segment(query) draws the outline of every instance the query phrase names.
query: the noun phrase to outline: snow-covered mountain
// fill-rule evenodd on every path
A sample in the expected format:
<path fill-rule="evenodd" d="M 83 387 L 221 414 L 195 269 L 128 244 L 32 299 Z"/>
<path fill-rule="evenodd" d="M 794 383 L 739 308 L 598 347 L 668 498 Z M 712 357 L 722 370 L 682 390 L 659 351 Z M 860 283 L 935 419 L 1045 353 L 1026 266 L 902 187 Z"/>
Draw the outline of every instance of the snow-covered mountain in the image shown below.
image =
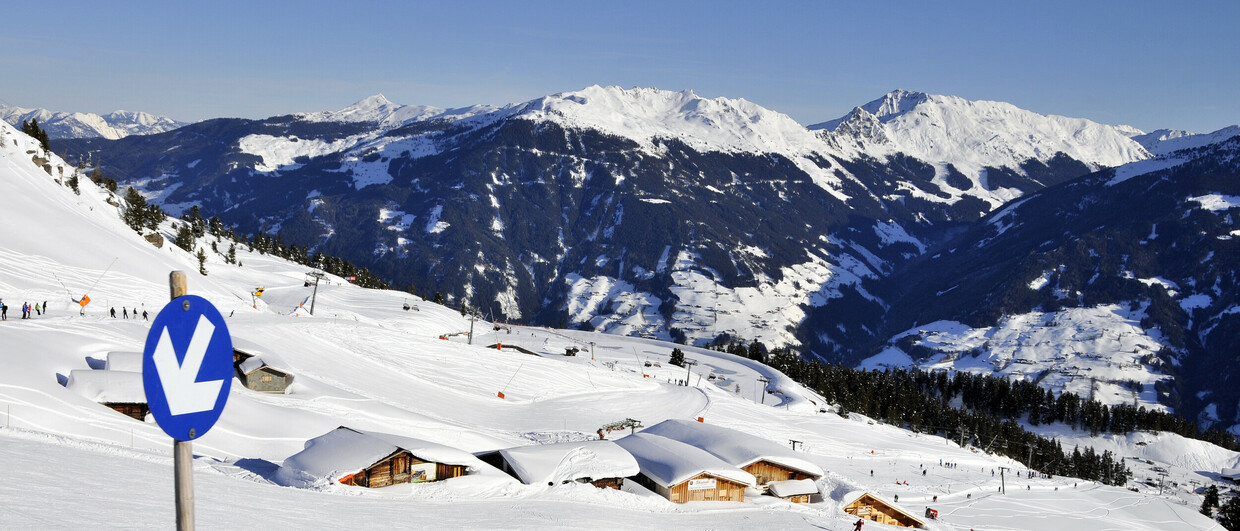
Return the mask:
<path fill-rule="evenodd" d="M 820 131 L 825 141 L 842 148 L 850 148 L 877 158 L 900 154 L 918 159 L 936 166 L 934 181 L 954 196 L 969 195 L 983 198 L 993 206 L 997 206 L 1037 187 L 1010 182 L 1008 172 L 1022 173 L 1022 169 L 1032 161 L 1047 165 L 1061 157 L 1085 164 L 1092 171 L 1147 158 L 1151 155 L 1120 128 L 1083 119 L 1041 115 L 1004 102 L 972 101 L 957 97 L 897 90 L 855 109 L 846 116 L 808 127 Z M 967 186 L 951 186 L 946 178 L 948 165 L 968 178 Z M 1043 187 L 1057 183 L 1042 181 Z"/>
<path fill-rule="evenodd" d="M 1133 129 L 1126 134 L 1146 148 L 1151 153 L 1157 155 L 1165 155 L 1177 151 L 1200 147 L 1220 142 L 1240 134 L 1240 126 L 1230 126 L 1210 133 L 1202 134 L 1179 130 L 1161 129 L 1146 133 L 1139 130 Z"/>
<path fill-rule="evenodd" d="M 841 510 L 858 490 L 895 500 L 915 515 L 931 505 L 942 514 L 927 529 L 1051 528 L 1074 531 L 1111 526 L 1137 530 L 1165 529 L 1168 521 L 1187 529 L 1215 529 L 1214 522 L 1198 513 L 1190 481 L 1213 482 L 1219 469 L 1236 465 L 1240 454 L 1166 433 L 1095 439 L 1067 432 L 1054 435 L 1152 461 L 1128 465 L 1142 475 L 1164 466 L 1180 486 L 1160 496 L 1158 488 L 1132 482 L 1133 491 L 1063 477 L 1014 480 L 984 473 L 989 469 L 1018 468 L 1019 463 L 936 435 L 911 432 L 854 414 L 846 418 L 827 412 L 831 405 L 777 371 L 756 361 L 690 346 L 680 346 L 697 365 L 686 368 L 668 365 L 673 344 L 624 336 L 472 322 L 454 310 L 400 292 L 361 289 L 331 274 L 316 289 L 304 285 L 306 268 L 238 245 L 236 264 L 226 262 L 221 251 L 231 243 L 208 233 L 198 240 L 208 273 L 201 276 L 195 255 L 172 245 L 156 246 L 122 222 L 119 196 L 82 179 L 75 194 L 55 168 L 72 168 L 56 155 L 36 164 L 37 142 L 0 123 L 0 211 L 16 219 L 40 220 L 0 234 L 0 295 L 9 307 L 8 319 L 0 324 L 0 399 L 5 415 L 0 428 L 0 498 L 5 527 L 125 529 L 168 526 L 173 523 L 171 441 L 149 417 L 139 421 L 97 403 L 107 394 L 136 391 L 128 385 L 84 390 L 75 383 L 119 371 L 118 362 L 143 348 L 151 322 L 107 317 L 107 308 L 142 308 L 157 317 L 168 296 L 168 271 L 189 270 L 189 290 L 222 310 L 234 345 L 295 376 L 285 393 L 256 393 L 232 378 L 227 406 L 210 432 L 193 441 L 196 522 L 203 528 L 252 528 L 256 514 L 297 528 L 333 528 L 353 525 L 408 526 L 412 515 L 454 528 L 571 529 L 617 527 L 712 529 L 844 529 L 857 519 Z M 796 440 L 795 456 L 825 471 L 809 504 L 791 504 L 749 488 L 744 502 L 672 503 L 630 480 L 618 491 L 583 484 L 527 485 L 488 465 L 476 465 L 465 477 L 372 489 L 347 486 L 324 476 L 281 474 L 309 440 L 344 425 L 362 431 L 388 433 L 477 454 L 515 446 L 593 440 L 600 426 L 629 418 L 651 426 L 665 419 L 700 420 L 714 426 L 737 429 L 781 447 Z M 18 318 L 22 302 L 39 303 L 41 311 L 28 320 Z M 169 219 L 154 231 L 166 239 L 178 231 Z M 314 316 L 302 303 L 317 292 Z M 82 293 L 93 299 L 79 314 Z M 567 346 L 581 349 L 577 356 L 564 356 Z M 463 334 L 476 324 L 472 342 Z"/>
<path fill-rule="evenodd" d="M 1137 404 L 1154 409 L 1170 406 L 1180 414 L 1199 418 L 1203 425 L 1240 431 L 1240 392 L 1226 382 L 1240 371 L 1234 352 L 1240 341 L 1240 274 L 1235 261 L 1240 232 L 1240 134 L 1216 143 L 1171 153 L 1097 173 L 1017 200 L 893 274 L 905 287 L 887 317 L 893 337 L 867 366 L 912 366 L 1006 374 L 1113 403 Z"/>
<path fill-rule="evenodd" d="M 187 124 L 167 117 L 153 115 L 143 112 L 133 112 L 120 110 L 104 115 L 76 112 L 56 112 L 43 109 L 32 109 L 0 105 L 0 120 L 19 126 L 23 121 L 36 120 L 51 139 L 77 138 L 96 138 L 117 139 L 132 135 L 144 135 L 164 132 L 178 128 Z"/>
<path fill-rule="evenodd" d="M 685 341 L 698 346 L 719 338 L 798 346 L 809 354 L 854 363 L 908 328 L 886 329 L 892 312 L 934 305 L 934 297 L 903 304 L 902 268 L 987 215 L 1028 195 L 1128 161 L 1163 164 L 1132 138 L 1140 130 L 1024 111 L 1009 104 L 896 91 L 832 122 L 806 129 L 786 116 L 742 99 L 703 98 L 689 91 L 594 86 L 497 108 L 480 106 L 452 110 L 395 104 L 378 95 L 341 110 L 251 120 L 213 119 L 161 134 L 117 140 L 61 140 L 52 148 L 72 157 L 101 149 L 108 164 L 103 171 L 178 214 L 194 204 L 244 233 L 262 232 L 342 257 L 428 296 L 436 292 L 505 319 Z"/>

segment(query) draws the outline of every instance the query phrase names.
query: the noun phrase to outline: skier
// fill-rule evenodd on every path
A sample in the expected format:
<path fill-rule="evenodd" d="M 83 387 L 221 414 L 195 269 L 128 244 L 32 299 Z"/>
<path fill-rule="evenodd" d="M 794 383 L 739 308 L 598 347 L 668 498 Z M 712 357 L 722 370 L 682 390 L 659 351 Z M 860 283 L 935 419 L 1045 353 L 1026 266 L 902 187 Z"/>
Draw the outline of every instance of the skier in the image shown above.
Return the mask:
<path fill-rule="evenodd" d="M 114 318 L 116 317 L 114 307 L 110 309 L 110 315 L 113 319 Z"/>
<path fill-rule="evenodd" d="M 4 304 L 2 300 L 0 300 L 0 320 L 7 321 L 7 305 Z"/>
<path fill-rule="evenodd" d="M 142 314 L 142 318 L 145 320 L 149 320 L 147 311 L 143 310 Z"/>
<path fill-rule="evenodd" d="M 40 305 L 36 302 L 34 307 L 36 314 L 37 315 L 41 315 L 41 309 Z"/>
<path fill-rule="evenodd" d="M 923 476 L 926 476 L 927 470 L 923 469 Z"/>
<path fill-rule="evenodd" d="M 854 525 L 854 531 L 861 531 L 864 520 L 859 518 L 855 524 Z"/>
<path fill-rule="evenodd" d="M 44 312 L 48 311 L 48 302 L 45 300 L 42 307 Z"/>
<path fill-rule="evenodd" d="M 122 314 L 124 319 L 128 319 L 128 311 L 126 307 L 122 307 Z"/>

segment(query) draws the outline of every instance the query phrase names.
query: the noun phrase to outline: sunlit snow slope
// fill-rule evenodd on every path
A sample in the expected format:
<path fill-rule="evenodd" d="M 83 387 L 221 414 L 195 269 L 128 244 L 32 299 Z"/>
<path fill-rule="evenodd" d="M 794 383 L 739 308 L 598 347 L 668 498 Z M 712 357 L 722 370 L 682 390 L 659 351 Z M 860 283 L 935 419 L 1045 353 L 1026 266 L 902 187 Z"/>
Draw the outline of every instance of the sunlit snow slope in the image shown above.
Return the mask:
<path fill-rule="evenodd" d="M 1166 498 L 1062 478 L 1028 481 L 1030 488 L 999 495 L 990 468 L 1019 465 L 942 439 L 831 413 L 831 406 L 765 365 L 728 355 L 685 347 L 688 358 L 700 362 L 689 370 L 667 364 L 672 344 L 634 338 L 470 322 L 455 311 L 399 292 L 364 290 L 331 275 L 318 288 L 314 316 L 307 311 L 306 268 L 240 248 L 238 265 L 225 264 L 207 235 L 198 242 L 208 256 L 203 277 L 192 255 L 167 243 L 157 249 L 121 222 L 110 195 L 84 179 L 78 196 L 54 177 L 64 162 L 50 157 L 51 175 L 30 161 L 38 152 L 33 141 L 0 123 L 0 212 L 15 223 L 0 235 L 0 296 L 9 307 L 9 320 L 0 323 L 0 471 L 0 528 L 168 528 L 173 520 L 170 441 L 150 419 L 138 421 L 103 407 L 63 385 L 72 371 L 103 371 L 110 353 L 139 351 L 149 330 L 148 321 L 108 317 L 111 307 L 157 313 L 167 299 L 168 272 L 189 271 L 189 291 L 213 302 L 225 316 L 236 345 L 295 375 L 286 394 L 253 393 L 233 381 L 228 405 L 212 431 L 194 442 L 197 522 L 207 529 L 251 528 L 260 517 L 294 528 L 337 528 L 354 525 L 405 526 L 423 519 L 448 528 L 570 529 L 595 528 L 776 529 L 845 528 L 853 519 L 839 510 L 846 494 L 861 489 L 895 497 L 914 514 L 933 503 L 944 516 L 929 529 L 1169 529 L 1210 529 L 1212 525 L 1181 492 Z M 310 438 L 341 425 L 403 435 L 474 452 L 527 444 L 590 439 L 606 423 L 632 418 L 648 426 L 668 418 L 698 419 L 785 444 L 796 439 L 805 458 L 827 470 L 814 503 L 794 505 L 749 491 L 745 502 L 672 504 L 629 481 L 620 492 L 583 485 L 527 486 L 491 468 L 438 483 L 364 489 L 328 483 L 280 484 L 275 469 Z M 1235 465 L 1236 454 L 1224 451 L 1197 464 L 1205 468 Z M 23 321 L 17 308 L 24 302 L 47 304 L 49 311 Z M 81 316 L 72 300 L 85 294 L 93 300 Z M 170 237 L 174 221 L 166 221 L 159 231 Z M 938 460 L 960 463 L 956 469 L 937 467 Z M 575 357 L 563 356 L 569 346 L 581 349 Z M 765 394 L 757 378 L 771 380 Z M 265 287 L 257 302 L 249 293 Z"/>

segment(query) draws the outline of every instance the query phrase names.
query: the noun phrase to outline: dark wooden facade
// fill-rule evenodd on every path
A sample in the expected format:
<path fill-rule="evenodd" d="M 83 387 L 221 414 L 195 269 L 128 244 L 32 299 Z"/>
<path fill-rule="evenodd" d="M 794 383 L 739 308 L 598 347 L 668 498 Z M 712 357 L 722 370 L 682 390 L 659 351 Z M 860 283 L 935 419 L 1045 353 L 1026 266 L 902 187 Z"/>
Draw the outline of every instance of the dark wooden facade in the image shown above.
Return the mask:
<path fill-rule="evenodd" d="M 103 403 L 103 405 L 137 420 L 144 421 L 146 416 L 149 412 L 149 406 L 145 403 Z"/>
<path fill-rule="evenodd" d="M 926 524 L 910 514 L 890 504 L 867 493 L 843 508 L 846 513 L 879 523 L 904 527 L 922 528 Z"/>
<path fill-rule="evenodd" d="M 663 487 L 646 476 L 641 474 L 634 478 L 638 483 L 675 503 L 682 503 L 690 501 L 732 501 L 743 502 L 747 485 L 703 472 L 685 481 L 669 487 Z M 716 485 L 712 488 L 703 489 L 697 488 L 691 489 L 691 482 L 714 479 Z"/>
<path fill-rule="evenodd" d="M 764 460 L 761 460 L 741 468 L 755 477 L 757 485 L 765 485 L 771 482 L 776 481 L 796 480 L 807 479 L 816 480 L 817 477 L 809 475 L 801 471 Z"/>
<path fill-rule="evenodd" d="M 366 468 L 354 474 L 342 478 L 339 482 L 350 485 L 373 488 L 383 487 L 396 484 L 429 481 L 437 481 L 465 475 L 467 466 L 461 465 L 455 465 L 440 463 L 434 463 L 422 460 L 402 449 Z M 435 465 L 435 477 L 431 479 L 419 476 L 414 465 L 431 464 Z"/>
<path fill-rule="evenodd" d="M 622 478 L 603 478 L 591 482 L 595 487 L 602 488 L 621 489 L 624 479 Z"/>

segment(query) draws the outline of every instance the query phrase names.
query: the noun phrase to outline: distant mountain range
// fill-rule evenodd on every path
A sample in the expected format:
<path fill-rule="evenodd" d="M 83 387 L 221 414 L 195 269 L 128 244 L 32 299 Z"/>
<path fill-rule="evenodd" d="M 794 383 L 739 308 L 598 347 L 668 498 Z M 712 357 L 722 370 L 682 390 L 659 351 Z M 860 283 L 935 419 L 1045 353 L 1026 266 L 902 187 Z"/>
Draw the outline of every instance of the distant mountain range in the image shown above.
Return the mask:
<path fill-rule="evenodd" d="M 166 117 L 153 115 L 143 112 L 116 111 L 102 116 L 97 114 L 76 112 L 55 112 L 44 109 L 32 109 L 0 105 L 0 119 L 19 127 L 23 121 L 37 120 L 50 139 L 79 138 L 96 138 L 117 139 L 132 135 L 142 135 L 158 133 L 173 130 L 187 124 Z"/>
<path fill-rule="evenodd" d="M 1073 217 L 1039 220 L 1049 226 L 998 247 L 1002 237 L 978 248 L 985 230 L 1052 210 L 1023 210 L 1051 195 L 1092 186 L 1077 203 L 1099 204 L 1136 185 L 1104 186 L 1115 175 L 1157 168 L 1228 140 L 1235 127 L 1204 136 L 1164 130 L 1147 134 L 1133 128 L 1038 114 L 1006 104 L 896 90 L 835 120 L 808 127 L 744 99 L 702 98 L 693 93 L 596 86 L 507 106 L 452 109 L 399 105 L 377 95 L 339 111 L 286 115 L 259 120 L 215 119 L 141 137 L 54 140 L 53 149 L 70 158 L 101 150 L 106 174 L 138 189 L 173 213 L 197 205 L 243 232 L 266 232 L 353 261 L 420 293 L 442 292 L 454 304 L 466 303 L 498 318 L 706 343 L 718 338 L 795 345 L 811 355 L 852 364 L 879 353 L 886 363 L 912 364 L 959 355 L 964 340 L 932 335 L 966 328 L 984 336 L 1014 325 L 1019 336 L 1073 308 L 1119 315 L 1135 324 L 1129 338 L 1139 368 L 1092 379 L 1134 391 L 1114 400 L 1161 402 L 1204 412 L 1205 404 L 1182 399 L 1201 391 L 1160 383 L 1203 351 L 1204 322 L 1170 310 L 1144 283 L 1160 277 L 1179 284 L 1200 273 L 1180 262 L 1105 270 L 1099 278 L 1113 279 L 1102 291 L 1062 287 L 1057 264 L 1025 262 L 1051 248 L 1073 248 L 1085 229 L 1054 228 Z M 1012 361 L 1033 350 L 1022 342 L 979 342 L 967 352 L 973 361 L 991 353 Z M 1053 339 L 1063 352 L 1094 353 L 1109 349 L 1106 338 L 1085 333 Z M 1149 206 L 1107 210 L 1136 224 L 1183 214 Z M 1108 236 L 1133 246 L 1150 235 L 1126 232 Z M 1194 230 L 1166 220 L 1156 235 L 1178 242 L 1172 227 Z M 1054 364 L 1026 377 L 1052 378 Z M 960 323 L 924 331 L 916 327 L 933 322 Z M 1086 381 L 1079 377 L 1058 382 L 1066 388 Z M 1232 171 L 1220 158 L 1216 171 Z M 1226 322 L 1229 309 L 1212 314 Z M 1118 228 L 1120 220 L 1097 221 Z"/>

